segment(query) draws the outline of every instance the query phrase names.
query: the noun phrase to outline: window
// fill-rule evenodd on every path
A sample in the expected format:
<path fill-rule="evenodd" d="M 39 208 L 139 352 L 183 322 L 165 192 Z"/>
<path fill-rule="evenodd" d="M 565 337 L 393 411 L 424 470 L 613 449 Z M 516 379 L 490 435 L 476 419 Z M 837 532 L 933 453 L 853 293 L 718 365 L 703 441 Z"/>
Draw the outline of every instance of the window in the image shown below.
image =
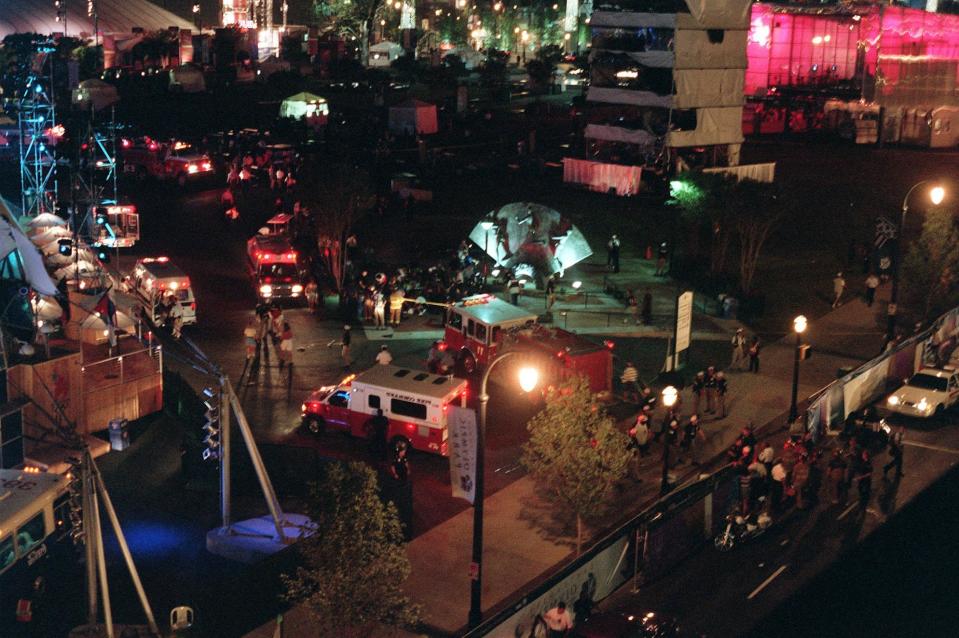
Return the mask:
<path fill-rule="evenodd" d="M 452 328 L 458 330 L 462 330 L 462 325 L 463 319 L 462 315 L 456 312 L 451 311 L 449 316 L 448 325 Z"/>
<path fill-rule="evenodd" d="M 720 29 L 707 29 L 707 35 L 708 39 L 711 44 L 722 44 L 724 40 L 724 30 Z"/>
<path fill-rule="evenodd" d="M 40 544 L 45 539 L 45 526 L 42 511 L 35 516 L 17 530 L 16 538 L 17 540 L 17 556 L 21 557 L 28 553 L 31 549 Z"/>
<path fill-rule="evenodd" d="M 368 407 L 378 409 L 381 407 L 380 398 L 378 395 L 369 395 L 368 400 Z"/>
<path fill-rule="evenodd" d="M 487 327 L 481 324 L 477 324 L 475 332 L 475 338 L 481 342 L 486 344 L 487 331 Z"/>
<path fill-rule="evenodd" d="M 946 379 L 932 375 L 919 373 L 912 376 L 906 385 L 919 388 L 936 391 L 946 391 Z"/>
<path fill-rule="evenodd" d="M 467 333 L 469 336 L 473 336 L 475 332 L 475 328 L 476 324 L 475 323 L 471 318 L 468 322 Z"/>
<path fill-rule="evenodd" d="M 402 378 L 406 376 L 410 373 L 410 370 L 406 369 L 402 369 L 395 372 L 393 376 L 398 378 Z"/>
<path fill-rule="evenodd" d="M 492 329 L 492 338 L 491 342 L 495 343 L 500 340 L 501 334 L 501 328 L 498 326 L 494 326 Z"/>
<path fill-rule="evenodd" d="M 430 374 L 426 373 L 419 373 L 413 377 L 413 380 L 418 381 L 422 381 L 428 378 Z"/>
<path fill-rule="evenodd" d="M 54 501 L 54 525 L 57 535 L 57 539 L 62 539 L 71 528 L 70 517 L 70 494 L 63 494 Z"/>
<path fill-rule="evenodd" d="M 346 408 L 349 404 L 349 392 L 345 390 L 340 390 L 330 397 L 329 402 L 328 402 L 330 406 L 340 408 Z"/>
<path fill-rule="evenodd" d="M 15 555 L 12 536 L 8 536 L 0 540 L 0 572 L 1 572 L 11 565 L 15 559 Z"/>
<path fill-rule="evenodd" d="M 398 399 L 391 399 L 391 411 L 394 415 L 401 416 L 423 420 L 427 418 L 427 406 L 424 404 L 420 404 Z"/>

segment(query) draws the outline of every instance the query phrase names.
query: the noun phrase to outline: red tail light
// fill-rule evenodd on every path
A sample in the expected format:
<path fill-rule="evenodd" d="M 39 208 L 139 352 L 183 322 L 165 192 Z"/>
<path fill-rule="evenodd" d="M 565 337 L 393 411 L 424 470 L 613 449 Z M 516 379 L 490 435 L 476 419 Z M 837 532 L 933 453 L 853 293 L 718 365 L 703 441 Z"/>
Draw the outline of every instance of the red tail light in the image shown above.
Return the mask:
<path fill-rule="evenodd" d="M 190 305 L 191 310 L 195 311 L 196 309 L 196 302 L 192 302 Z"/>

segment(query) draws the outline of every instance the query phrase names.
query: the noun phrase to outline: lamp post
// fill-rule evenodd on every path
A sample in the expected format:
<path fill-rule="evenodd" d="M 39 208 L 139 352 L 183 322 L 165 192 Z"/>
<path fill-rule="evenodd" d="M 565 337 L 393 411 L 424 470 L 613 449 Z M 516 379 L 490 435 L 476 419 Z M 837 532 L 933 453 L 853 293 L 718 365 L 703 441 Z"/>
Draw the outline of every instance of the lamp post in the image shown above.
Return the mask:
<path fill-rule="evenodd" d="M 526 30 L 521 31 L 522 51 L 522 60 L 525 65 L 526 59 L 526 48 L 528 41 L 529 43 L 530 36 L 529 32 Z"/>
<path fill-rule="evenodd" d="M 928 184 L 932 180 L 922 180 L 910 188 L 903 199 L 896 240 L 894 244 L 892 289 L 889 306 L 887 310 L 887 339 L 892 340 L 895 336 L 895 332 L 898 308 L 900 263 L 902 251 L 901 246 L 903 241 L 904 225 L 907 212 L 909 199 L 913 192 L 921 186 Z M 934 205 L 938 205 L 945 199 L 945 189 L 941 186 L 934 186 L 929 191 L 930 202 Z"/>
<path fill-rule="evenodd" d="M 663 452 L 663 460 L 661 486 L 661 495 L 665 495 L 670 491 L 669 472 L 669 457 L 670 453 L 669 434 L 668 432 L 672 409 L 676 404 L 678 397 L 678 392 L 676 388 L 672 386 L 666 386 L 661 393 L 663 404 L 667 409 L 665 428 L 663 432 L 665 436 Z"/>
<path fill-rule="evenodd" d="M 198 30 L 201 30 L 200 6 L 199 2 L 192 5 L 192 13 L 194 18 L 194 22 Z"/>
<path fill-rule="evenodd" d="M 474 504 L 471 576 L 470 606 L 468 623 L 470 628 L 478 626 L 482 619 L 481 599 L 482 593 L 483 515 L 485 481 L 485 434 L 489 396 L 487 392 L 488 377 L 493 369 L 499 362 L 517 353 L 512 351 L 500 354 L 490 362 L 483 374 L 479 394 L 479 416 L 477 424 L 476 449 L 476 470 Z M 522 367 L 518 373 L 518 381 L 521 389 L 528 393 L 537 386 L 539 379 L 539 371 L 532 367 Z"/>
<path fill-rule="evenodd" d="M 798 410 L 797 403 L 799 370 L 801 346 L 801 336 L 807 326 L 807 318 L 803 315 L 799 315 L 793 319 L 793 327 L 796 337 L 795 344 L 794 361 L 789 421 L 792 422 L 798 417 Z"/>

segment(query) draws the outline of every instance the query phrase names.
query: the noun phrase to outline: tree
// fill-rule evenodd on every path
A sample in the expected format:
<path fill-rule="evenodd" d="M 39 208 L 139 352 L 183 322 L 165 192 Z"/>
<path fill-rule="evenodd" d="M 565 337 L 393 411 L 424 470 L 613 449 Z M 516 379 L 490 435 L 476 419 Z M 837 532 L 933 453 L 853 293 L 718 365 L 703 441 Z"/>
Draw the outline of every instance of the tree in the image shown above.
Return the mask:
<path fill-rule="evenodd" d="M 552 502 L 576 515 L 576 550 L 578 555 L 581 549 L 583 520 L 592 518 L 601 513 L 615 484 L 625 476 L 631 455 L 627 436 L 616 428 L 614 422 L 594 400 L 586 380 L 577 376 L 560 386 L 548 390 L 545 408 L 530 420 L 527 426 L 531 438 L 523 447 L 522 463 Z"/>
<path fill-rule="evenodd" d="M 913 243 L 903 263 L 900 278 L 903 289 L 903 301 L 925 321 L 959 304 L 959 231 L 954 211 L 943 207 L 929 209 L 925 217 L 920 238 Z"/>
<path fill-rule="evenodd" d="M 536 93 L 543 93 L 547 91 L 551 83 L 554 66 L 545 61 L 540 59 L 534 59 L 527 62 L 526 69 L 530 81 L 531 87 Z"/>
<path fill-rule="evenodd" d="M 709 271 L 714 276 L 724 275 L 730 245 L 734 236 L 734 228 L 727 209 L 726 202 L 735 182 L 730 178 L 722 175 L 698 172 L 690 172 L 679 175 L 671 184 L 669 204 L 679 207 L 683 221 L 692 228 L 690 245 L 686 248 L 692 256 L 698 253 L 701 241 L 709 245 Z"/>
<path fill-rule="evenodd" d="M 297 548 L 304 563 L 293 575 L 282 575 L 285 590 L 284 599 L 295 604 L 304 604 L 315 623 L 315 636 L 368 637 L 378 625 L 409 626 L 418 622 L 419 610 L 402 591 L 402 583 L 409 577 L 411 566 L 405 550 L 401 526 L 394 506 L 379 499 L 376 473 L 365 464 L 335 462 L 328 465 L 321 482 L 311 485 L 308 512 L 314 524 L 312 535 L 298 543 Z"/>
<path fill-rule="evenodd" d="M 346 272 L 347 252 L 347 240 L 354 225 L 373 204 L 369 176 L 359 168 L 345 163 L 321 165 L 315 160 L 305 164 L 297 187 L 300 200 L 311 212 L 316 225 L 316 240 L 320 256 L 330 272 L 338 291 L 342 292 Z"/>
<path fill-rule="evenodd" d="M 507 79 L 508 75 L 507 70 L 508 55 L 506 52 L 489 49 L 487 52 L 487 57 L 479 70 L 481 81 L 484 87 L 490 92 L 491 96 L 501 95 L 507 84 Z"/>
<path fill-rule="evenodd" d="M 784 216 L 785 199 L 779 197 L 778 189 L 774 185 L 747 179 L 743 179 L 731 188 L 728 207 L 739 245 L 739 262 L 740 288 L 745 295 L 751 294 L 754 278 L 762 250 L 771 233 Z"/>
<path fill-rule="evenodd" d="M 374 32 L 373 27 L 374 23 L 387 8 L 383 0 L 314 0 L 313 6 L 314 12 L 322 27 L 338 35 L 354 38 L 359 43 L 361 60 L 364 64 L 368 62 L 369 48 Z"/>

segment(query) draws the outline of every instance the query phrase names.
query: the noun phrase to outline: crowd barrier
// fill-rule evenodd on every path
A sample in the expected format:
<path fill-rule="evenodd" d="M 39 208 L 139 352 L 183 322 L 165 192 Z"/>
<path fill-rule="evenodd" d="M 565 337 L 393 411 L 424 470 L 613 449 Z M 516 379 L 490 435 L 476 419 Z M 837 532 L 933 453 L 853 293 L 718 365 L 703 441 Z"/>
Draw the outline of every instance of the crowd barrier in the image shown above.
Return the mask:
<path fill-rule="evenodd" d="M 843 376 L 810 397 L 806 414 L 807 429 L 817 438 L 823 435 L 835 434 L 842 430 L 846 418 L 851 412 L 859 410 L 896 388 L 906 379 L 922 367 L 944 365 L 950 361 L 959 341 L 959 308 L 955 308 L 940 316 L 928 329 L 905 340 L 893 349 L 883 353 Z"/>

